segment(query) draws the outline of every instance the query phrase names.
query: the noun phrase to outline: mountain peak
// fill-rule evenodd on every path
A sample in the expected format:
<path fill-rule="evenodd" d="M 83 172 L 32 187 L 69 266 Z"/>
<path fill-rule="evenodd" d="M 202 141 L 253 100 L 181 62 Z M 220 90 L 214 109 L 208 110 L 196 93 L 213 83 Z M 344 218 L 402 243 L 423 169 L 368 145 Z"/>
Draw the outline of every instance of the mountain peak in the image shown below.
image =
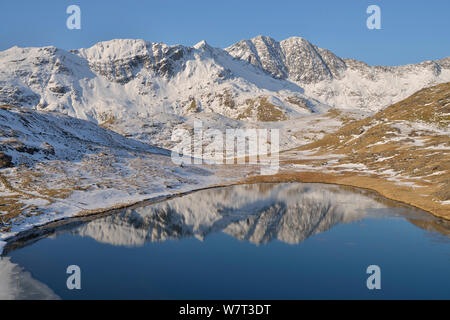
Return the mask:
<path fill-rule="evenodd" d="M 308 41 L 308 40 L 302 37 L 298 36 L 293 36 L 289 37 L 285 39 L 284 40 L 284 41 L 289 40 L 297 40 L 304 41 Z"/>
<path fill-rule="evenodd" d="M 276 42 L 276 40 L 269 36 L 259 35 L 255 37 L 250 40 L 259 40 L 272 42 Z"/>
<path fill-rule="evenodd" d="M 226 49 L 231 56 L 248 62 L 272 75 L 274 78 L 289 79 L 306 83 L 314 83 L 324 80 L 330 80 L 339 75 L 340 71 L 345 69 L 345 64 L 341 59 L 330 52 L 319 48 L 303 38 L 295 36 L 278 42 L 272 38 L 260 35 L 250 40 L 243 40 Z"/>
<path fill-rule="evenodd" d="M 115 60 L 119 58 L 124 58 L 138 55 L 142 55 L 147 52 L 148 42 L 142 39 L 115 39 L 107 41 L 99 42 L 93 45 L 92 47 L 84 49 L 79 49 L 79 52 L 82 57 L 92 60 L 102 60 L 106 59 L 111 60 Z"/>
<path fill-rule="evenodd" d="M 205 41 L 207 40 L 201 40 L 201 41 L 194 45 L 193 47 L 196 49 L 204 49 L 211 48 L 209 44 Z"/>
<path fill-rule="evenodd" d="M 279 42 L 281 43 L 285 43 L 300 44 L 311 44 L 308 40 L 302 37 L 297 36 L 294 36 L 287 38 Z"/>

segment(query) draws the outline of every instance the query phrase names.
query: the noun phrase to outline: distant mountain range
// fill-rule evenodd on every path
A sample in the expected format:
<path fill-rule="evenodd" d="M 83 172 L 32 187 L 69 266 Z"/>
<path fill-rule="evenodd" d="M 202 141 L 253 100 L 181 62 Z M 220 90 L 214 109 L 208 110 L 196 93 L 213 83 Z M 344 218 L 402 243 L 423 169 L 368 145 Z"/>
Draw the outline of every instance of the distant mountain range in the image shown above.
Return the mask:
<path fill-rule="evenodd" d="M 423 62 L 419 64 L 394 67 L 370 66 L 362 62 L 338 57 L 330 51 L 318 47 L 303 38 L 294 37 L 278 42 L 269 37 L 259 36 L 250 40 L 243 40 L 225 49 L 213 48 L 203 41 L 192 47 L 177 45 L 171 46 L 161 43 L 150 43 L 143 40 L 114 40 L 97 43 L 92 48 L 66 51 L 54 47 L 26 48 L 14 47 L 0 53 L 0 104 L 10 104 L 50 111 L 57 111 L 75 117 L 100 123 L 125 118 L 159 118 L 163 114 L 180 119 L 206 113 L 214 113 L 234 121 L 280 121 L 323 112 L 332 107 L 373 112 L 400 100 L 425 87 L 435 84 L 450 81 L 450 57 L 440 60 Z"/>

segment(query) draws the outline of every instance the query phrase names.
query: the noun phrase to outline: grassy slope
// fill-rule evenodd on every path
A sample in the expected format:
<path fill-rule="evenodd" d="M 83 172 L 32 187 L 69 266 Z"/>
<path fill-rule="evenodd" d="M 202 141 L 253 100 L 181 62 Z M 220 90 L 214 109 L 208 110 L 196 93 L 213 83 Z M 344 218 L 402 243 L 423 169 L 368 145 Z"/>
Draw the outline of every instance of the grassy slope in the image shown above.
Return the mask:
<path fill-rule="evenodd" d="M 269 181 L 284 180 L 297 180 L 312 182 L 325 182 L 350 185 L 372 189 L 387 197 L 414 205 L 446 219 L 450 219 L 450 147 L 450 82 L 421 90 L 408 98 L 385 109 L 370 117 L 347 124 L 336 132 L 327 135 L 322 139 L 297 149 L 283 153 L 281 158 L 286 168 L 293 164 L 308 166 L 308 170 L 288 169 L 274 177 L 261 177 L 252 179 Z M 309 154 L 323 159 L 316 159 L 299 155 Z M 334 157 L 335 161 L 329 161 Z"/>

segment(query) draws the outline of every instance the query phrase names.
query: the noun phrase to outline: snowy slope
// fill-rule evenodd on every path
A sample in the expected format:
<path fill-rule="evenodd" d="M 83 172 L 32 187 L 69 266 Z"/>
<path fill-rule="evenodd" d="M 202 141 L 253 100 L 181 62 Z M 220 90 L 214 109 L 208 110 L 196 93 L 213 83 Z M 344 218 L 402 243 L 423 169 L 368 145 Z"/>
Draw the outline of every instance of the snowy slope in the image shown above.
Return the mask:
<path fill-rule="evenodd" d="M 10 157 L 11 164 L 17 165 L 32 165 L 39 162 L 51 160 L 72 161 L 79 160 L 86 155 L 108 150 L 122 150 L 127 151 L 155 153 L 169 155 L 169 151 L 126 138 L 119 134 L 101 127 L 91 122 L 67 116 L 54 112 L 50 113 L 3 105 L 0 109 L 0 152 Z"/>

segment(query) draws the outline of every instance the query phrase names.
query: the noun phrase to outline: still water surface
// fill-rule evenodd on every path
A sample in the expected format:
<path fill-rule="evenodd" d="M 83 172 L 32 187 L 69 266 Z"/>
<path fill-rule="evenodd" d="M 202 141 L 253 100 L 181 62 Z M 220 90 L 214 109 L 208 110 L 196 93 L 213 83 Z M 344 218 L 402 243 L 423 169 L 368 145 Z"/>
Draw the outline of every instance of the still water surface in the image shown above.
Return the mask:
<path fill-rule="evenodd" d="M 0 262 L 0 298 L 125 299 L 390 299 L 450 299 L 450 224 L 419 210 L 382 198 L 363 190 L 318 184 L 284 183 L 244 185 L 201 191 L 159 203 L 127 209 L 87 221 L 77 221 L 50 231 L 47 235 L 10 244 Z M 78 265 L 81 269 L 81 290 L 68 290 L 66 268 L 70 265 Z M 381 269 L 381 290 L 368 290 L 366 269 L 370 265 L 378 265 Z"/>

